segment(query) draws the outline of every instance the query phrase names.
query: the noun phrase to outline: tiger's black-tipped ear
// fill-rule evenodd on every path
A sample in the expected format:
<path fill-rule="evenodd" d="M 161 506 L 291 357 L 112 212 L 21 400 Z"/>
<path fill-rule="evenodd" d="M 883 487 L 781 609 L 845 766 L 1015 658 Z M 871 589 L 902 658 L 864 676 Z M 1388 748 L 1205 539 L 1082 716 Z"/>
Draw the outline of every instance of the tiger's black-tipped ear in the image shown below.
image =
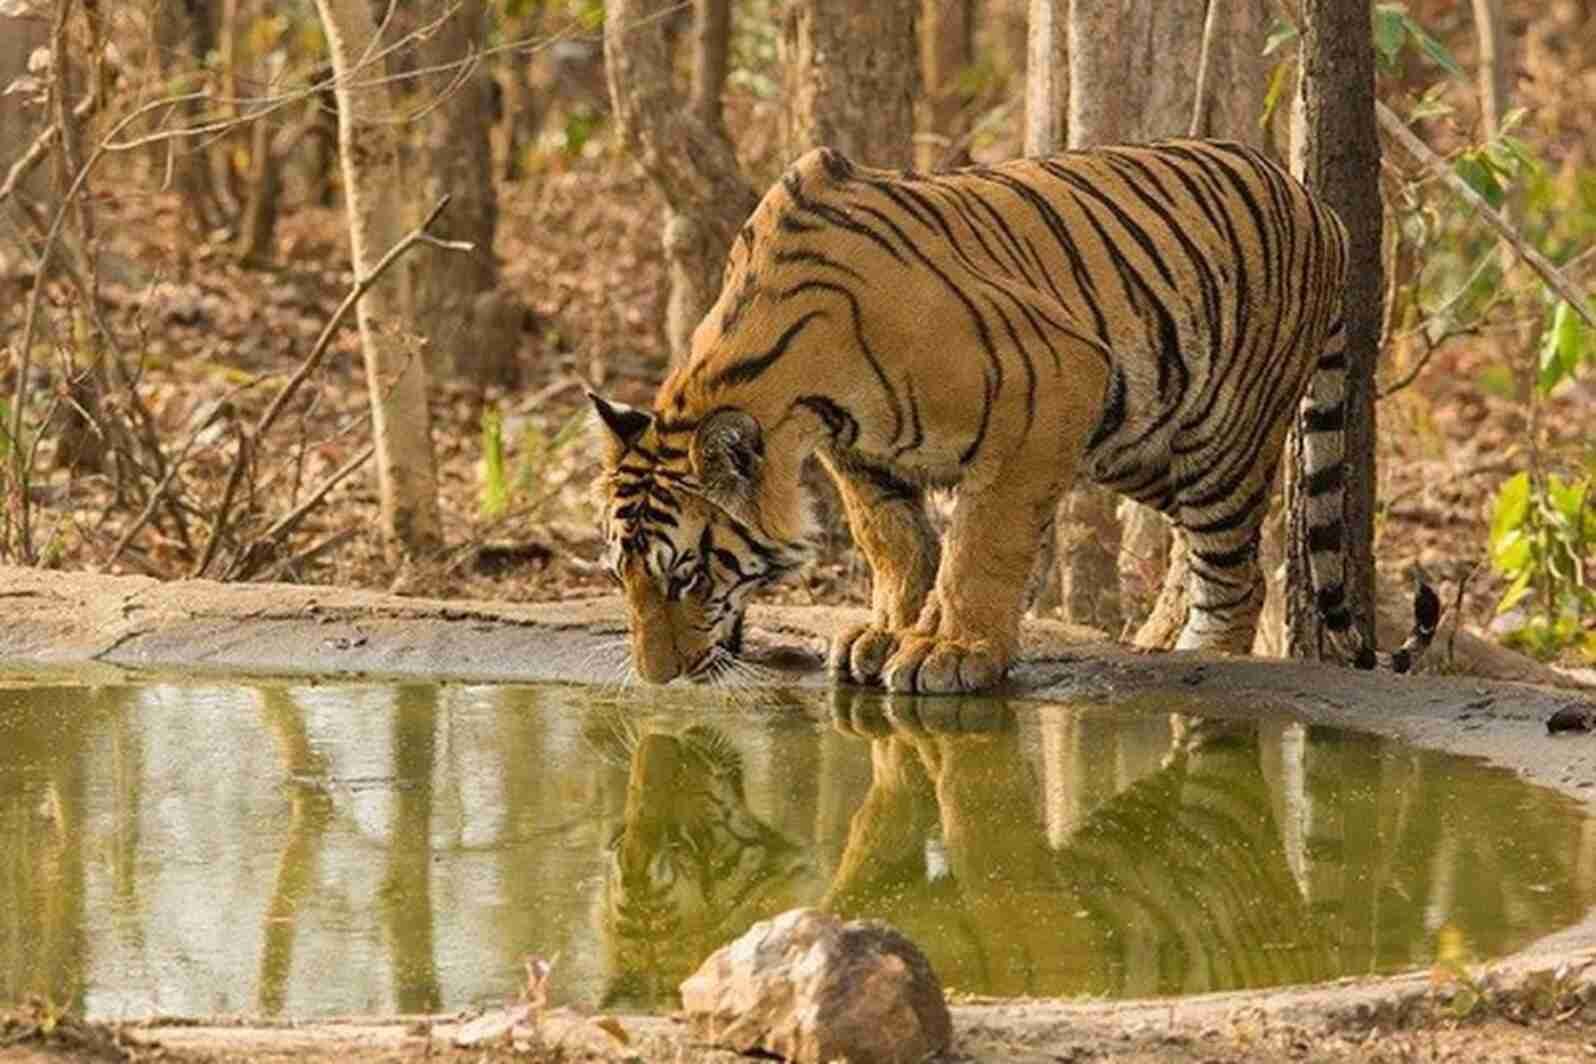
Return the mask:
<path fill-rule="evenodd" d="M 604 433 L 609 461 L 613 464 L 652 424 L 653 418 L 650 413 L 622 404 L 612 403 L 589 390 L 588 395 L 602 424 L 608 431 Z"/>
<path fill-rule="evenodd" d="M 699 426 L 690 445 L 689 457 L 705 496 L 713 503 L 745 523 L 757 525 L 757 495 L 765 460 L 765 448 L 761 426 L 755 418 L 740 409 L 724 408 L 709 415 Z"/>

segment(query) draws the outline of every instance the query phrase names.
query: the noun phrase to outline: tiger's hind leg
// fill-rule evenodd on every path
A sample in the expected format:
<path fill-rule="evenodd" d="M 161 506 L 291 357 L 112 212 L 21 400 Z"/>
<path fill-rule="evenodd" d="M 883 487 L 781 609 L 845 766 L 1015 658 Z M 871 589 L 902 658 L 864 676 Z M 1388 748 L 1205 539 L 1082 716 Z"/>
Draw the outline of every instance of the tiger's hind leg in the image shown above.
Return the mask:
<path fill-rule="evenodd" d="M 821 460 L 836 484 L 846 512 L 854 542 L 864 554 L 872 570 L 872 618 L 868 624 L 847 629 L 832 642 L 829 665 L 834 676 L 860 684 L 878 683 L 885 663 L 897 649 L 903 634 L 917 622 L 935 580 L 939 558 L 939 542 L 927 515 L 923 490 L 880 468 L 853 461 L 844 456 L 821 454 Z"/>
<path fill-rule="evenodd" d="M 1269 476 L 1258 474 L 1219 509 L 1196 513 L 1182 509 L 1179 525 L 1189 547 L 1188 616 L 1176 643 L 1176 649 L 1207 649 L 1242 654 L 1250 654 L 1264 601 L 1265 587 L 1258 559 L 1262 523 L 1267 513 Z"/>

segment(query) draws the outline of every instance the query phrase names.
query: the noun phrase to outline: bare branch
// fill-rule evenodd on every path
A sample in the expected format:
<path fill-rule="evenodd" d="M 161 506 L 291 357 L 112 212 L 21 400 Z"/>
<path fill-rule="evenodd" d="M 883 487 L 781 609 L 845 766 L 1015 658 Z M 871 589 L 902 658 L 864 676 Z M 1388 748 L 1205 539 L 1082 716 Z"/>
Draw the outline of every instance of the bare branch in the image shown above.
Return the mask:
<path fill-rule="evenodd" d="M 452 198 L 446 194 L 439 200 L 419 226 L 409 232 L 382 257 L 368 276 L 359 278 L 324 327 L 309 354 L 274 398 L 258 421 L 252 435 L 256 444 L 265 436 L 280 415 L 287 402 L 303 383 L 319 367 L 334 334 L 348 312 L 393 263 L 417 243 L 427 242 L 453 250 L 470 250 L 474 247 L 467 242 L 438 240 L 426 232 L 434 224 Z"/>
<path fill-rule="evenodd" d="M 1213 42 L 1217 29 L 1219 9 L 1224 0 L 1207 0 L 1206 10 L 1201 40 L 1191 119 L 1188 128 L 1188 135 L 1195 138 L 1202 135 L 1204 123 L 1204 113 L 1211 75 L 1211 55 Z"/>
<path fill-rule="evenodd" d="M 0 185 L 0 203 L 11 196 L 20 183 L 34 167 L 44 159 L 60 130 L 59 125 L 52 121 L 42 129 L 28 148 L 10 167 L 4 180 Z M 79 121 L 91 115 L 98 106 L 99 98 L 98 94 L 89 94 L 79 101 L 71 114 Z"/>
<path fill-rule="evenodd" d="M 368 444 L 353 458 L 323 480 L 299 506 L 273 523 L 263 534 L 244 548 L 223 576 L 223 580 L 246 578 L 255 570 L 268 552 L 297 526 L 323 499 L 334 487 L 370 459 L 375 452 L 375 444 Z"/>
<path fill-rule="evenodd" d="M 1587 297 L 1579 291 L 1565 275 L 1548 261 L 1520 234 L 1504 221 L 1492 207 L 1448 167 L 1446 163 L 1410 130 L 1401 118 L 1386 105 L 1377 101 L 1376 108 L 1379 122 L 1406 151 L 1430 170 L 1505 240 L 1509 242 L 1537 275 L 1578 313 L 1588 326 L 1596 329 L 1596 319 L 1587 304 Z"/>

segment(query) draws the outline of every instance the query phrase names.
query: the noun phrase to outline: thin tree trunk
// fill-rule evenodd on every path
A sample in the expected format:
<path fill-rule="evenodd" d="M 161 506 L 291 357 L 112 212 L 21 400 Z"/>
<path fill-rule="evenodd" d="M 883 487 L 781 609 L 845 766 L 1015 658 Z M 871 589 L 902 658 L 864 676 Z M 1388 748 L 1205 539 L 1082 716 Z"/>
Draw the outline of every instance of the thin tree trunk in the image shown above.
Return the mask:
<path fill-rule="evenodd" d="M 1502 0 L 1472 0 L 1472 4 L 1479 52 L 1479 91 L 1483 127 L 1487 137 L 1494 137 L 1500 132 L 1502 120 L 1507 111 L 1509 97 L 1507 48 L 1502 7 Z"/>
<path fill-rule="evenodd" d="M 426 107 L 443 94 L 426 118 L 425 145 L 419 159 L 424 205 L 434 204 L 446 194 L 452 197 L 449 210 L 436 227 L 439 238 L 472 242 L 476 250 L 464 256 L 437 248 L 426 248 L 412 262 L 417 323 L 428 344 L 428 370 L 436 376 L 448 373 L 477 382 L 515 384 L 517 345 L 489 344 L 496 316 L 485 313 L 481 322 L 475 320 L 480 298 L 494 291 L 498 279 L 494 243 L 498 212 L 488 129 L 492 119 L 492 86 L 486 66 L 473 60 L 485 35 L 484 0 L 459 0 L 449 16 L 418 44 L 420 67 L 440 71 L 419 81 L 418 103 Z M 472 65 L 462 70 L 453 65 L 471 61 Z"/>
<path fill-rule="evenodd" d="M 1039 156 L 1059 151 L 1068 141 L 1068 115 L 1070 95 L 1070 76 L 1067 27 L 1067 0 L 1063 0 L 1066 11 L 1060 11 L 1061 0 L 1029 0 L 1026 77 L 1024 151 L 1027 156 Z"/>
<path fill-rule="evenodd" d="M 961 133 L 960 118 L 967 100 L 962 85 L 963 75 L 973 62 L 974 0 L 923 0 L 920 29 L 921 71 L 924 83 L 923 108 L 916 145 L 916 166 L 929 171 L 944 162 L 949 147 Z"/>
<path fill-rule="evenodd" d="M 919 0 L 881 0 L 867 5 L 848 0 L 788 0 L 783 37 L 788 76 L 786 145 L 789 158 L 821 145 L 834 147 L 853 160 L 870 166 L 907 167 L 913 164 L 914 100 L 920 90 L 916 26 Z"/>
<path fill-rule="evenodd" d="M 253 117 L 250 134 L 250 164 L 238 236 L 233 247 L 239 262 L 248 265 L 262 265 L 271 262 L 282 186 L 281 161 L 273 152 L 273 140 L 278 123 L 275 115 L 263 111 Z"/>
<path fill-rule="evenodd" d="M 661 191 L 669 211 L 666 236 L 667 254 L 671 255 L 672 293 L 667 325 L 674 364 L 686 360 L 691 331 L 719 294 L 720 275 L 733 238 L 758 202 L 758 194 L 743 177 L 732 146 L 719 125 L 706 123 L 684 100 L 675 83 L 666 14 L 674 5 L 668 0 L 613 0 L 605 6 L 605 62 L 614 112 L 625 142 Z"/>
<path fill-rule="evenodd" d="M 400 283 L 392 270 L 377 280 L 358 302 L 357 314 L 372 409 L 384 537 L 390 561 L 411 561 L 438 548 L 442 542 L 435 463 L 427 402 L 426 364 L 404 327 Z M 404 213 L 397 176 L 397 142 L 381 66 L 366 58 L 377 51 L 376 28 L 368 0 L 316 0 L 337 81 L 335 90 L 339 107 L 339 144 L 353 264 L 357 277 L 371 273 L 380 256 L 401 238 Z"/>
<path fill-rule="evenodd" d="M 730 36 L 730 0 L 695 0 L 694 56 L 690 105 L 700 122 L 711 128 L 723 131 L 723 113 L 721 95 L 727 77 Z"/>
<path fill-rule="evenodd" d="M 1294 151 L 1295 171 L 1339 216 L 1350 234 L 1349 274 L 1343 312 L 1347 339 L 1344 544 L 1346 593 L 1352 616 L 1368 645 L 1373 645 L 1376 604 L 1372 550 L 1375 495 L 1374 468 L 1376 433 L 1375 377 L 1384 297 L 1379 179 L 1380 151 L 1375 113 L 1375 69 L 1369 0 L 1303 0 L 1300 97 L 1302 119 L 1301 138 Z M 1320 649 L 1320 622 L 1307 566 L 1306 495 L 1301 481 L 1302 441 L 1294 431 L 1289 449 L 1287 500 L 1291 531 L 1287 560 L 1287 646 L 1292 657 L 1318 658 Z"/>

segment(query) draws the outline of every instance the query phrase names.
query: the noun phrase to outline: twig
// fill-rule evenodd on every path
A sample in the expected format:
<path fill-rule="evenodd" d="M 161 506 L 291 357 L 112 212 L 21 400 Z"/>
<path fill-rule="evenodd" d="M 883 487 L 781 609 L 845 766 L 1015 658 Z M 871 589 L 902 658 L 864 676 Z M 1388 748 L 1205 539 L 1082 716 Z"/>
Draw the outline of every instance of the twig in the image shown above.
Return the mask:
<path fill-rule="evenodd" d="M 348 527 L 324 538 L 311 546 L 284 559 L 267 571 L 264 578 L 268 581 L 276 581 L 286 572 L 296 566 L 301 565 L 337 548 L 356 537 L 361 528 L 357 525 Z"/>
<path fill-rule="evenodd" d="M 1399 116 L 1386 105 L 1377 101 L 1376 106 L 1379 122 L 1405 150 L 1434 173 L 1450 189 L 1478 214 L 1505 240 L 1510 243 L 1537 275 L 1572 307 L 1590 327 L 1596 328 L 1596 318 L 1587 305 L 1587 297 L 1578 291 L 1565 275 L 1548 261 L 1521 235 L 1503 220 L 1493 208 L 1447 166 L 1445 162 L 1411 131 Z"/>
<path fill-rule="evenodd" d="M 1187 134 L 1194 138 L 1202 135 L 1205 102 L 1208 92 L 1211 69 L 1211 50 L 1214 37 L 1217 31 L 1218 14 L 1220 6 L 1226 0 L 1207 0 L 1206 10 L 1201 41 L 1192 112 Z"/>
<path fill-rule="evenodd" d="M 204 431 L 220 418 L 229 415 L 232 406 L 226 402 L 216 404 L 210 415 L 202 420 L 193 430 L 148 499 L 145 506 L 137 518 L 124 530 L 104 564 L 108 567 L 116 562 L 133 538 L 149 522 L 165 495 L 168 487 L 175 478 L 188 454 Z"/>
<path fill-rule="evenodd" d="M 300 505 L 276 521 L 259 537 L 252 541 L 242 549 L 221 579 L 228 580 L 248 577 L 261 556 L 295 528 L 304 517 L 319 504 L 328 492 L 367 461 L 375 453 L 375 444 L 367 444 L 356 456 L 322 481 Z"/>
<path fill-rule="evenodd" d="M 157 101 L 135 109 L 116 124 L 110 134 L 78 169 L 55 212 L 52 223 L 41 248 L 26 308 L 16 366 L 16 374 L 8 434 L 14 442 L 21 439 L 25 391 L 31 368 L 33 339 L 37 324 L 39 303 L 49 271 L 50 259 L 71 206 L 96 164 L 106 153 L 106 143 L 119 132 L 148 112 L 172 101 Z M 33 468 L 31 458 L 25 460 L 20 448 L 14 448 L 12 473 L 19 496 L 17 523 L 24 561 L 31 563 L 31 528 L 27 486 Z"/>
<path fill-rule="evenodd" d="M 324 327 L 309 354 L 274 398 L 257 423 L 252 435 L 257 446 L 278 418 L 290 398 L 316 369 L 324 358 L 332 337 L 345 316 L 361 297 L 395 261 L 418 242 L 450 250 L 473 251 L 475 246 L 471 242 L 442 240 L 427 233 L 453 197 L 446 193 L 432 209 L 419 226 L 408 233 L 386 253 L 367 276 L 359 278 Z"/>
<path fill-rule="evenodd" d="M 244 473 L 250 462 L 250 438 L 235 421 L 235 433 L 237 441 L 237 450 L 224 490 L 224 494 L 213 519 L 208 540 L 200 560 L 189 573 L 191 579 L 200 578 L 214 559 L 225 532 L 231 504 Z"/>
<path fill-rule="evenodd" d="M 1447 662 L 1450 667 L 1455 661 L 1455 641 L 1461 626 L 1463 598 L 1468 585 L 1481 566 L 1483 559 L 1477 559 L 1459 581 L 1454 600 L 1452 629 L 1449 635 L 1447 645 Z"/>
<path fill-rule="evenodd" d="M 4 181 L 0 183 L 0 202 L 14 194 L 16 188 L 32 169 L 45 158 L 50 147 L 60 130 L 58 123 L 51 122 L 42 129 L 28 148 L 10 167 Z M 83 98 L 72 111 L 73 117 L 79 121 L 90 116 L 98 106 L 99 94 L 91 93 Z"/>

